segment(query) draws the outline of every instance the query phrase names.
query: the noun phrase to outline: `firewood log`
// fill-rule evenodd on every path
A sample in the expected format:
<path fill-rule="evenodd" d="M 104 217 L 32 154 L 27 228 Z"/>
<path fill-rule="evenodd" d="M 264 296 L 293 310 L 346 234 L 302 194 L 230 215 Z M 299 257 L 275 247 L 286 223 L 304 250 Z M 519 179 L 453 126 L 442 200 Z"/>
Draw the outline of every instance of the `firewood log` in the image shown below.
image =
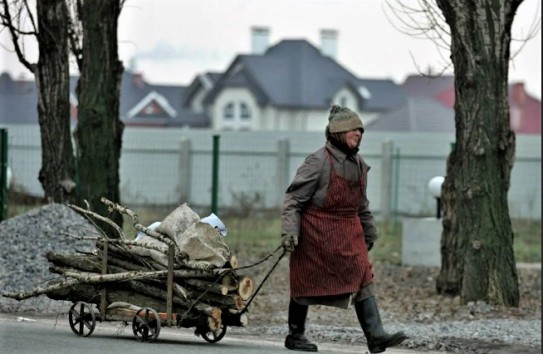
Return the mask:
<path fill-rule="evenodd" d="M 237 290 L 239 286 L 239 282 L 238 282 L 236 274 L 234 272 L 230 272 L 222 276 L 221 283 L 223 286 L 227 287 L 229 291 Z"/>
<path fill-rule="evenodd" d="M 197 295 L 198 300 L 203 303 L 207 303 L 221 308 L 230 308 L 238 310 L 242 309 L 244 305 L 244 302 L 239 295 L 219 295 L 211 293 L 204 293 Z"/>
<path fill-rule="evenodd" d="M 229 260 L 225 265 L 225 268 L 234 268 L 232 269 L 238 268 L 239 264 L 239 263 L 236 256 L 232 254 Z"/>
<path fill-rule="evenodd" d="M 71 255 L 63 254 L 52 252 L 47 252 L 44 257 L 50 262 L 57 266 L 71 268 L 89 272 L 101 272 L 101 260 L 97 256 L 93 255 Z"/>
<path fill-rule="evenodd" d="M 227 295 L 228 291 L 228 287 L 225 286 L 220 283 L 214 283 L 213 281 L 209 281 L 198 279 L 187 279 L 183 282 L 189 287 L 195 289 L 199 292 L 209 291 L 209 292 L 221 295 Z"/>
<path fill-rule="evenodd" d="M 222 314 L 222 322 L 224 325 L 233 326 L 237 326 L 246 327 L 248 323 L 248 316 L 244 313 L 242 313 L 238 310 L 229 309 L 228 311 L 223 311 Z"/>
<path fill-rule="evenodd" d="M 249 299 L 253 293 L 254 291 L 254 284 L 253 279 L 247 276 L 243 276 L 238 282 L 238 287 L 237 292 L 241 298 L 241 299 L 245 301 Z"/>

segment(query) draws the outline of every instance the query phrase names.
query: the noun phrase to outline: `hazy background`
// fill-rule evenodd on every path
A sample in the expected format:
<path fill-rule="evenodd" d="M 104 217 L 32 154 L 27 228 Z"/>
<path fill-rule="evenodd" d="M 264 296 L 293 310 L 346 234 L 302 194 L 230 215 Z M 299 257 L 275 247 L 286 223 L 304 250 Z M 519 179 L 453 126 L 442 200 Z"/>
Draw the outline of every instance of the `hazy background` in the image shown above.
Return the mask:
<path fill-rule="evenodd" d="M 251 44 L 250 30 L 252 26 L 264 26 L 270 28 L 270 46 L 284 39 L 306 39 L 316 46 L 320 47 L 320 29 L 334 29 L 338 31 L 338 52 L 337 61 L 360 78 L 390 78 L 401 84 L 409 74 L 418 74 L 420 70 L 438 72 L 448 65 L 448 51 L 438 50 L 435 44 L 427 39 L 412 38 L 396 29 L 390 22 L 400 25 L 386 5 L 385 0 L 169 0 L 126 0 L 119 22 L 119 55 L 127 69 L 131 65 L 143 73 L 145 79 L 152 83 L 187 85 L 197 74 L 208 71 L 224 71 L 237 54 L 250 54 Z M 511 62 L 509 76 L 510 82 L 523 81 L 528 92 L 541 99 L 541 32 L 538 26 L 537 36 L 527 43 Z M 518 10 L 513 26 L 513 39 L 525 38 L 535 23 L 541 23 L 541 0 L 525 0 Z M 17 78 L 22 73 L 30 79 L 30 74 L 18 64 L 14 54 L 8 50 L 12 48 L 5 31 L 0 36 L 0 41 L 4 48 L 0 52 L 0 73 L 7 70 Z M 35 49 L 30 45 L 26 48 L 30 58 L 37 60 Z M 523 43 L 513 40 L 511 51 L 514 55 Z M 452 67 L 445 72 L 452 75 Z M 414 6 L 417 1 L 409 1 Z"/>

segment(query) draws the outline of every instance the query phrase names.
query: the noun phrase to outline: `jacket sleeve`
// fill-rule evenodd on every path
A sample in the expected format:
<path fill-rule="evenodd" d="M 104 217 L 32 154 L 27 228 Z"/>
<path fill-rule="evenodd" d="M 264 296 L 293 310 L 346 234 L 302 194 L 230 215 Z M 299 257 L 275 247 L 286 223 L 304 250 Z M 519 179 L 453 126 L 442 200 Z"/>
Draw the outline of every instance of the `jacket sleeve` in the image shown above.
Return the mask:
<path fill-rule="evenodd" d="M 369 207 L 369 201 L 367 197 L 367 179 L 368 171 L 372 168 L 368 165 L 361 159 L 361 167 L 365 183 L 364 184 L 364 188 L 361 203 L 359 210 L 359 216 L 362 227 L 364 231 L 364 236 L 367 243 L 374 243 L 378 238 L 378 233 L 373 215 Z"/>
<path fill-rule="evenodd" d="M 285 194 L 284 203 L 281 219 L 281 235 L 295 235 L 299 236 L 301 218 L 301 214 L 304 207 L 312 198 L 316 189 L 324 162 L 314 154 L 307 157 L 303 163 L 298 169 L 294 178 L 290 185 L 287 189 Z"/>

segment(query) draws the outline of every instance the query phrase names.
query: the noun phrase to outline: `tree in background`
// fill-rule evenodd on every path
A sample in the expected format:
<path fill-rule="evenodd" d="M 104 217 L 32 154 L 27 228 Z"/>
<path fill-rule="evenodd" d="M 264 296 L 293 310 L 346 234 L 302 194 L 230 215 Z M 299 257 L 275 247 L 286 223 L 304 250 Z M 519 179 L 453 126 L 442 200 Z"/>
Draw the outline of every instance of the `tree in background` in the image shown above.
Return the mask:
<path fill-rule="evenodd" d="M 85 207 L 88 201 L 90 209 L 104 216 L 108 213 L 107 207 L 99 200 L 103 197 L 120 204 L 119 180 L 119 165 L 123 127 L 119 117 L 120 85 L 123 67 L 118 58 L 117 37 L 118 18 L 123 4 L 123 0 L 41 0 L 36 2 L 36 16 L 26 0 L 11 1 L 3 0 L 0 18 L 4 27 L 9 29 L 16 54 L 20 62 L 35 75 L 38 94 L 38 109 L 42 148 L 42 167 L 38 176 L 47 202 L 69 202 Z M 78 123 L 74 134 L 76 143 L 75 154 L 71 139 L 69 88 L 69 62 L 71 51 L 81 74 L 77 85 L 78 107 Z M 30 64 L 24 56 L 24 37 L 33 36 L 38 43 L 39 59 L 37 64 Z M 112 225 L 96 222 L 111 237 L 118 236 Z M 122 216 L 117 213 L 109 218 L 122 227 Z"/>
<path fill-rule="evenodd" d="M 518 306 L 519 300 L 518 278 L 513 248 L 513 233 L 507 199 L 515 151 L 515 134 L 510 128 L 508 97 L 508 77 L 512 24 L 517 10 L 523 0 L 434 0 L 421 0 L 415 5 L 411 2 L 404 4 L 397 0 L 400 5 L 394 9 L 408 15 L 413 21 L 410 27 L 417 30 L 418 34 L 446 44 L 449 48 L 455 76 L 455 107 L 456 141 L 447 161 L 447 174 L 442 188 L 443 228 L 441 247 L 442 265 L 436 284 L 438 293 L 455 296 L 460 295 L 462 303 L 480 300 L 499 305 Z M 422 25 L 420 19 L 425 17 L 427 26 Z"/>
<path fill-rule="evenodd" d="M 67 25 L 68 21 L 68 10 L 64 0 L 42 0 L 37 2 L 35 17 L 26 1 L 10 2 L 3 0 L 0 12 L 1 25 L 9 30 L 14 48 L 19 60 L 28 70 L 34 74 L 37 88 L 39 122 L 41 135 L 42 163 L 38 178 L 43 188 L 45 200 L 49 202 L 72 202 L 77 198 L 74 192 L 76 168 L 71 139 L 70 119 L 69 84 L 69 58 Z M 24 50 L 24 39 L 30 36 L 37 40 L 40 54 L 37 63 L 30 63 L 25 56 Z"/>
<path fill-rule="evenodd" d="M 78 22 L 74 22 L 71 30 L 73 51 L 81 73 L 77 87 L 78 105 L 78 123 L 74 134 L 76 139 L 80 192 L 90 204 L 90 209 L 105 217 L 108 213 L 108 208 L 100 199 L 104 197 L 116 203 L 120 203 L 119 176 L 119 165 L 124 125 L 119 117 L 120 85 L 124 66 L 118 57 L 117 27 L 123 1 L 115 0 L 95 0 L 89 1 L 77 0 L 74 13 Z M 99 222 L 98 224 L 110 237 L 117 237 L 116 232 L 111 225 Z M 122 217 L 118 212 L 108 217 L 122 227 Z M 81 37 L 83 42 L 77 42 Z M 74 25 L 79 23 L 80 27 Z"/>

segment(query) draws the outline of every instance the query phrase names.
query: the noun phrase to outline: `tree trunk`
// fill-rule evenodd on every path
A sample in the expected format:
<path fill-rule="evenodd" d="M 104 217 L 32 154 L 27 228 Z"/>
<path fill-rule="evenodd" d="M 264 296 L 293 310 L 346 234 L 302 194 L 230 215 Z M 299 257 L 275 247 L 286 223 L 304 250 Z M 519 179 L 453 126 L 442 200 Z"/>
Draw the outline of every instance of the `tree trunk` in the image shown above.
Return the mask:
<path fill-rule="evenodd" d="M 121 7 L 119 0 L 82 1 L 79 14 L 83 29 L 83 42 L 81 68 L 81 75 L 77 90 L 79 104 L 78 123 L 76 133 L 78 163 L 82 197 L 89 202 L 91 210 L 102 216 L 108 216 L 108 207 L 101 202 L 101 198 L 105 197 L 113 202 L 120 203 L 119 176 L 119 164 L 124 126 L 119 117 L 119 107 L 120 85 L 123 69 L 122 63 L 118 60 L 117 37 L 117 28 Z M 117 239 L 118 235 L 112 226 L 97 220 L 98 225 L 111 237 Z M 108 217 L 122 227 L 122 214 L 114 213 Z"/>
<path fill-rule="evenodd" d="M 451 56 L 455 71 L 455 104 L 456 138 L 455 146 L 447 161 L 447 174 L 443 187 L 443 229 L 441 250 L 442 258 L 442 268 L 437 280 L 437 289 L 440 294 L 460 295 L 463 303 L 480 300 L 499 305 L 518 306 L 519 299 L 518 282 L 513 246 L 513 234 L 508 207 L 507 193 L 509 188 L 515 148 L 515 137 L 510 128 L 508 101 L 508 67 L 510 55 L 511 26 L 517 8 L 522 1 L 504 0 L 483 0 L 477 1 L 455 0 L 436 0 L 450 28 L 451 38 Z"/>
<path fill-rule="evenodd" d="M 68 40 L 68 11 L 64 0 L 45 0 L 37 2 L 37 9 L 39 40 L 39 59 L 34 71 L 36 79 L 38 98 L 38 112 L 41 135 L 42 163 L 38 178 L 44 190 L 44 196 L 47 201 L 62 203 L 76 201 L 75 184 L 75 159 L 72 146 L 70 122 Z"/>

